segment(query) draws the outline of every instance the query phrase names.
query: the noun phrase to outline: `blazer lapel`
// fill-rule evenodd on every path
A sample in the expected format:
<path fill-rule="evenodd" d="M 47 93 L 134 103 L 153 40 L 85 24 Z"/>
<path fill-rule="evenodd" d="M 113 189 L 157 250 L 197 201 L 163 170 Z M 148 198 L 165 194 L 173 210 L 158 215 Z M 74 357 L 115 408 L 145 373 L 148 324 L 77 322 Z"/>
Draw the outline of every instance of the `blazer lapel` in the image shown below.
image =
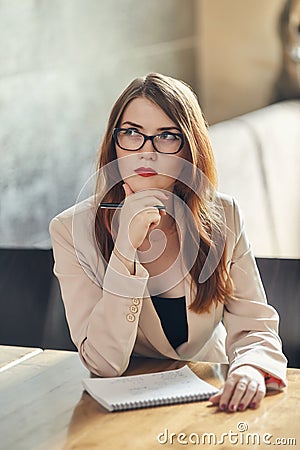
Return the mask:
<path fill-rule="evenodd" d="M 166 337 L 162 328 L 160 320 L 152 303 L 148 290 L 144 294 L 148 296 L 143 300 L 143 305 L 140 316 L 139 321 L 139 326 L 146 337 L 149 341 L 156 349 L 160 353 L 171 359 L 179 359 L 177 352 L 173 348 Z"/>
<path fill-rule="evenodd" d="M 145 297 L 143 301 L 143 305 L 139 320 L 139 325 L 142 331 L 151 344 L 157 349 L 157 351 L 169 358 L 176 359 L 180 359 L 179 354 L 171 345 L 166 337 L 162 328 L 160 320 L 152 303 L 148 288 L 146 288 Z M 174 202 L 177 200 L 176 205 L 174 208 L 174 218 L 177 224 L 181 224 L 179 231 L 182 237 L 181 240 L 184 241 L 184 211 L 181 202 L 174 198 Z M 183 269 L 182 252 L 179 253 L 178 263 L 181 269 Z M 185 287 L 185 295 L 187 295 L 187 290 Z"/>
<path fill-rule="evenodd" d="M 165 335 L 161 325 L 160 320 L 153 305 L 150 297 L 148 288 L 146 288 L 145 296 L 139 322 L 139 325 L 142 331 L 151 344 L 156 348 L 158 352 L 172 359 L 185 359 L 192 358 L 205 344 L 209 340 L 216 325 L 220 318 L 222 307 L 218 308 L 212 307 L 209 313 L 198 314 L 190 310 L 189 307 L 195 297 L 196 289 L 194 285 L 192 290 L 190 288 L 192 279 L 188 269 L 185 265 L 182 252 L 180 252 L 179 258 L 179 262 L 184 279 L 186 305 L 186 309 L 188 328 L 188 341 L 182 344 L 175 350 L 171 345 Z M 176 224 L 183 224 L 180 228 L 181 237 L 181 247 L 184 240 L 185 234 L 184 219 L 185 221 L 184 209 L 178 200 L 175 209 L 174 207 Z"/>

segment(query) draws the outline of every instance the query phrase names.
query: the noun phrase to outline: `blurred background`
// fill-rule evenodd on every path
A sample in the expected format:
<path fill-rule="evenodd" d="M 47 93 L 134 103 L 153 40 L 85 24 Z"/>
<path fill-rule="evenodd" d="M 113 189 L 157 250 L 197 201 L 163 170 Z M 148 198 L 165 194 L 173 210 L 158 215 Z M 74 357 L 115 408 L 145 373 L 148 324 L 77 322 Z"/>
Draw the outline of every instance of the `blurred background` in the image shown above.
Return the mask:
<path fill-rule="evenodd" d="M 214 148 L 219 176 L 219 190 L 235 196 L 245 216 L 246 226 L 270 301 L 280 311 L 282 336 L 292 364 L 299 364 L 299 334 L 295 318 L 300 317 L 299 304 L 300 213 L 299 190 L 300 138 L 300 0 L 63 0 L 0 0 L 0 306 L 0 344 L 29 345 L 58 348 L 72 348 L 66 329 L 58 285 L 52 275 L 53 262 L 48 227 L 49 221 L 58 213 L 75 203 L 83 186 L 95 168 L 97 153 L 111 107 L 118 95 L 133 78 L 154 70 L 183 80 L 193 86 L 210 126 L 209 131 Z"/>

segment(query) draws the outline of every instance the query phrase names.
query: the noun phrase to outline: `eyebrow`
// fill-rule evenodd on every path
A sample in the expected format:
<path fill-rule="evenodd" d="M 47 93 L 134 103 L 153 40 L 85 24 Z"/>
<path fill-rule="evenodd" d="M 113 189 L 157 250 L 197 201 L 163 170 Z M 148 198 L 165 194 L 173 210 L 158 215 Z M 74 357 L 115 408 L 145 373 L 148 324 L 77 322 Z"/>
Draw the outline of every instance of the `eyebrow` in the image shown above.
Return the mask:
<path fill-rule="evenodd" d="M 126 121 L 122 123 L 122 126 L 127 125 L 134 126 L 132 127 L 143 129 L 145 128 L 143 126 L 133 122 L 129 121 Z M 161 131 L 172 130 L 176 130 L 180 132 L 182 131 L 177 127 L 175 126 L 169 126 L 171 127 L 161 127 L 156 130 Z"/>

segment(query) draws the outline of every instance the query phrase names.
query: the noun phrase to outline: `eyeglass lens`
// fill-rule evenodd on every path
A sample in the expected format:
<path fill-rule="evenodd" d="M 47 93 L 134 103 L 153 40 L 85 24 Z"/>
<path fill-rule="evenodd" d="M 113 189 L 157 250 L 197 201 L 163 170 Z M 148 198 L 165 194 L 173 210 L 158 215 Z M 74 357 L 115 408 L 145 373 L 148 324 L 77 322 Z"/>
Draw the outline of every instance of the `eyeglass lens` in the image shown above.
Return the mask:
<path fill-rule="evenodd" d="M 164 132 L 160 134 L 155 136 L 152 140 L 155 149 L 160 152 L 165 153 L 174 153 L 178 151 L 182 143 L 181 137 L 169 132 Z M 133 151 L 138 150 L 143 146 L 146 139 L 143 134 L 133 130 L 119 130 L 117 133 L 117 142 L 120 147 L 124 149 Z"/>

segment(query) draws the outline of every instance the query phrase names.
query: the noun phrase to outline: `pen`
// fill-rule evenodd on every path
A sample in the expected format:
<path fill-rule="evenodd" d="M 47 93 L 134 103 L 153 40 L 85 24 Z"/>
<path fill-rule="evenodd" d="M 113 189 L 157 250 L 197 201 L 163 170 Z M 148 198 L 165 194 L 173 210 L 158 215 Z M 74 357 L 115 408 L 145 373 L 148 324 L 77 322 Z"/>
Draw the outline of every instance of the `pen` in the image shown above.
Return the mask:
<path fill-rule="evenodd" d="M 114 203 L 106 202 L 102 202 L 99 204 L 100 208 L 107 209 L 117 209 L 122 207 L 124 205 L 121 203 Z M 162 210 L 166 210 L 166 206 L 164 205 L 154 205 L 157 209 Z"/>

